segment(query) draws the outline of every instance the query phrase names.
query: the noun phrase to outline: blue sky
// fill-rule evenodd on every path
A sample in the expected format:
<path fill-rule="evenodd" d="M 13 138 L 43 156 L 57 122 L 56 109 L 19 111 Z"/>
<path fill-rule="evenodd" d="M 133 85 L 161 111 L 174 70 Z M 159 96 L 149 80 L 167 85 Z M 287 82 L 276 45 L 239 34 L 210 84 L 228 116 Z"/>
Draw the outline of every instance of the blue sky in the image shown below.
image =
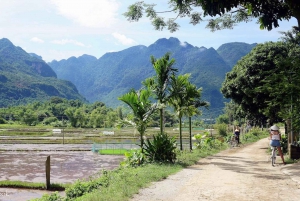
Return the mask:
<path fill-rule="evenodd" d="M 119 51 L 135 45 L 144 45 L 148 46 L 161 38 L 177 37 L 181 42 L 187 42 L 195 46 L 212 47 L 216 49 L 222 44 L 230 42 L 262 43 L 268 41 L 277 41 L 281 35 L 278 31 L 286 31 L 291 29 L 291 26 L 296 25 L 296 20 L 284 21 L 280 23 L 280 27 L 271 31 L 263 30 L 259 30 L 259 25 L 255 22 L 238 24 L 233 30 L 224 30 L 215 32 L 211 32 L 205 28 L 206 23 L 204 22 L 200 25 L 193 26 L 188 23 L 188 19 L 180 19 L 180 30 L 174 33 L 166 31 L 155 31 L 148 19 L 144 18 L 138 22 L 132 23 L 128 22 L 122 14 L 126 11 L 128 6 L 138 0 L 1 0 L 0 9 L 0 38 L 7 38 L 14 43 L 14 45 L 19 46 L 29 53 L 35 53 L 41 56 L 47 61 L 66 59 L 72 56 L 78 57 L 84 54 L 92 55 L 98 58 L 107 52 Z M 158 10 L 168 10 L 167 0 L 165 0 L 157 5 Z M 151 0 L 146 0 L 146 2 L 152 3 L 157 1 Z M 175 15 L 169 13 L 166 17 Z"/>

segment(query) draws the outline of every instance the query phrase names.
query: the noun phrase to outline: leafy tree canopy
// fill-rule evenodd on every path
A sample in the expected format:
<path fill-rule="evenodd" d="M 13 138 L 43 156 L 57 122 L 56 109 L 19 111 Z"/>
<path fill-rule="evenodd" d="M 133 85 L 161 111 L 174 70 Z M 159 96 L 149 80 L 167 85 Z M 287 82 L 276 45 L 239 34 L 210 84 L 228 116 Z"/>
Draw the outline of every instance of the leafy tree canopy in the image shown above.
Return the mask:
<path fill-rule="evenodd" d="M 247 22 L 257 17 L 261 28 L 270 30 L 279 26 L 279 21 L 288 20 L 294 17 L 297 19 L 298 23 L 297 27 L 300 28 L 300 5 L 298 0 L 219 0 L 210 1 L 204 0 L 169 0 L 168 5 L 169 4 L 171 9 L 168 11 L 159 12 L 154 9 L 155 4 L 147 4 L 143 1 L 137 2 L 129 7 L 127 12 L 123 14 L 130 21 L 138 21 L 141 17 L 142 19 L 144 12 L 151 21 L 156 30 L 162 30 L 166 28 L 171 32 L 177 31 L 180 27 L 178 23 L 175 22 L 177 18 L 188 17 L 190 18 L 190 23 L 194 25 L 198 24 L 206 19 L 206 16 L 216 17 L 208 20 L 207 28 L 209 28 L 213 31 L 227 28 L 232 29 L 238 22 Z M 178 15 L 166 20 L 158 14 L 172 12 Z"/>
<path fill-rule="evenodd" d="M 272 122 L 288 118 L 291 101 L 291 96 L 295 100 L 299 100 L 299 86 L 295 83 L 299 83 L 300 67 L 299 57 L 300 53 L 300 47 L 295 44 L 280 42 L 269 42 L 267 43 L 258 45 L 247 55 L 240 60 L 234 67 L 232 71 L 227 74 L 221 90 L 226 98 L 231 98 L 236 103 L 240 105 L 245 112 L 262 121 L 266 120 L 267 118 Z M 297 102 L 293 101 L 293 104 L 297 107 Z"/>

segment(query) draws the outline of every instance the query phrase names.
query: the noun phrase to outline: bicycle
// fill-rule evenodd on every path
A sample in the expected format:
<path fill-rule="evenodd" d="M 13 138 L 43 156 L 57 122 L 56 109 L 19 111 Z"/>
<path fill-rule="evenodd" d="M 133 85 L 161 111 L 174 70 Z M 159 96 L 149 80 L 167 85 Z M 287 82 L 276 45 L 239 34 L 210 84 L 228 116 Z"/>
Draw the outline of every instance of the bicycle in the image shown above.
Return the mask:
<path fill-rule="evenodd" d="M 276 153 L 277 147 L 271 146 L 271 151 L 272 149 L 271 153 L 271 157 L 270 157 L 272 164 L 272 166 L 275 166 L 276 157 Z"/>
<path fill-rule="evenodd" d="M 232 135 L 229 140 L 228 144 L 229 144 L 231 148 L 233 147 L 237 147 L 238 146 L 238 142 L 235 135 Z"/>

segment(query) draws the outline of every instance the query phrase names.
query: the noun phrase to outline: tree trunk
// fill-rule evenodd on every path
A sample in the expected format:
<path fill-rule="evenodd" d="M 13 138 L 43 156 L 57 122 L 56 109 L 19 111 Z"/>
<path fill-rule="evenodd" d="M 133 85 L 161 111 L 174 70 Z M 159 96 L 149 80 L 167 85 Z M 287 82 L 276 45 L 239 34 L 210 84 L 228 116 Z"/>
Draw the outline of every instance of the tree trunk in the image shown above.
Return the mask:
<path fill-rule="evenodd" d="M 189 117 L 189 133 L 190 147 L 190 152 L 192 149 L 192 130 L 191 117 Z"/>
<path fill-rule="evenodd" d="M 163 109 L 159 109 L 160 113 L 160 131 L 162 135 L 163 132 Z"/>
<path fill-rule="evenodd" d="M 181 123 L 182 125 L 182 120 L 180 116 L 179 119 L 179 127 L 180 141 L 180 150 L 183 150 L 182 141 L 182 127 Z"/>

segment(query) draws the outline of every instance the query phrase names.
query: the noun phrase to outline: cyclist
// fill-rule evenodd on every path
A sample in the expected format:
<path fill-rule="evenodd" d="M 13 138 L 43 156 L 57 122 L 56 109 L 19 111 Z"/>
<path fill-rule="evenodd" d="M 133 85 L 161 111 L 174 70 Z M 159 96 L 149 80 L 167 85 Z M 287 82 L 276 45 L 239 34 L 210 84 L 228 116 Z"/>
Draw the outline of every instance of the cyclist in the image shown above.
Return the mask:
<path fill-rule="evenodd" d="M 276 125 L 274 125 L 270 127 L 270 146 L 277 147 L 278 150 L 281 158 L 283 162 L 284 166 L 286 164 L 284 160 L 283 154 L 281 148 L 280 139 L 281 141 L 281 135 L 279 131 L 279 127 Z"/>
<path fill-rule="evenodd" d="M 238 144 L 240 143 L 240 130 L 238 126 L 237 126 L 234 132 L 235 138 L 236 139 Z"/>

